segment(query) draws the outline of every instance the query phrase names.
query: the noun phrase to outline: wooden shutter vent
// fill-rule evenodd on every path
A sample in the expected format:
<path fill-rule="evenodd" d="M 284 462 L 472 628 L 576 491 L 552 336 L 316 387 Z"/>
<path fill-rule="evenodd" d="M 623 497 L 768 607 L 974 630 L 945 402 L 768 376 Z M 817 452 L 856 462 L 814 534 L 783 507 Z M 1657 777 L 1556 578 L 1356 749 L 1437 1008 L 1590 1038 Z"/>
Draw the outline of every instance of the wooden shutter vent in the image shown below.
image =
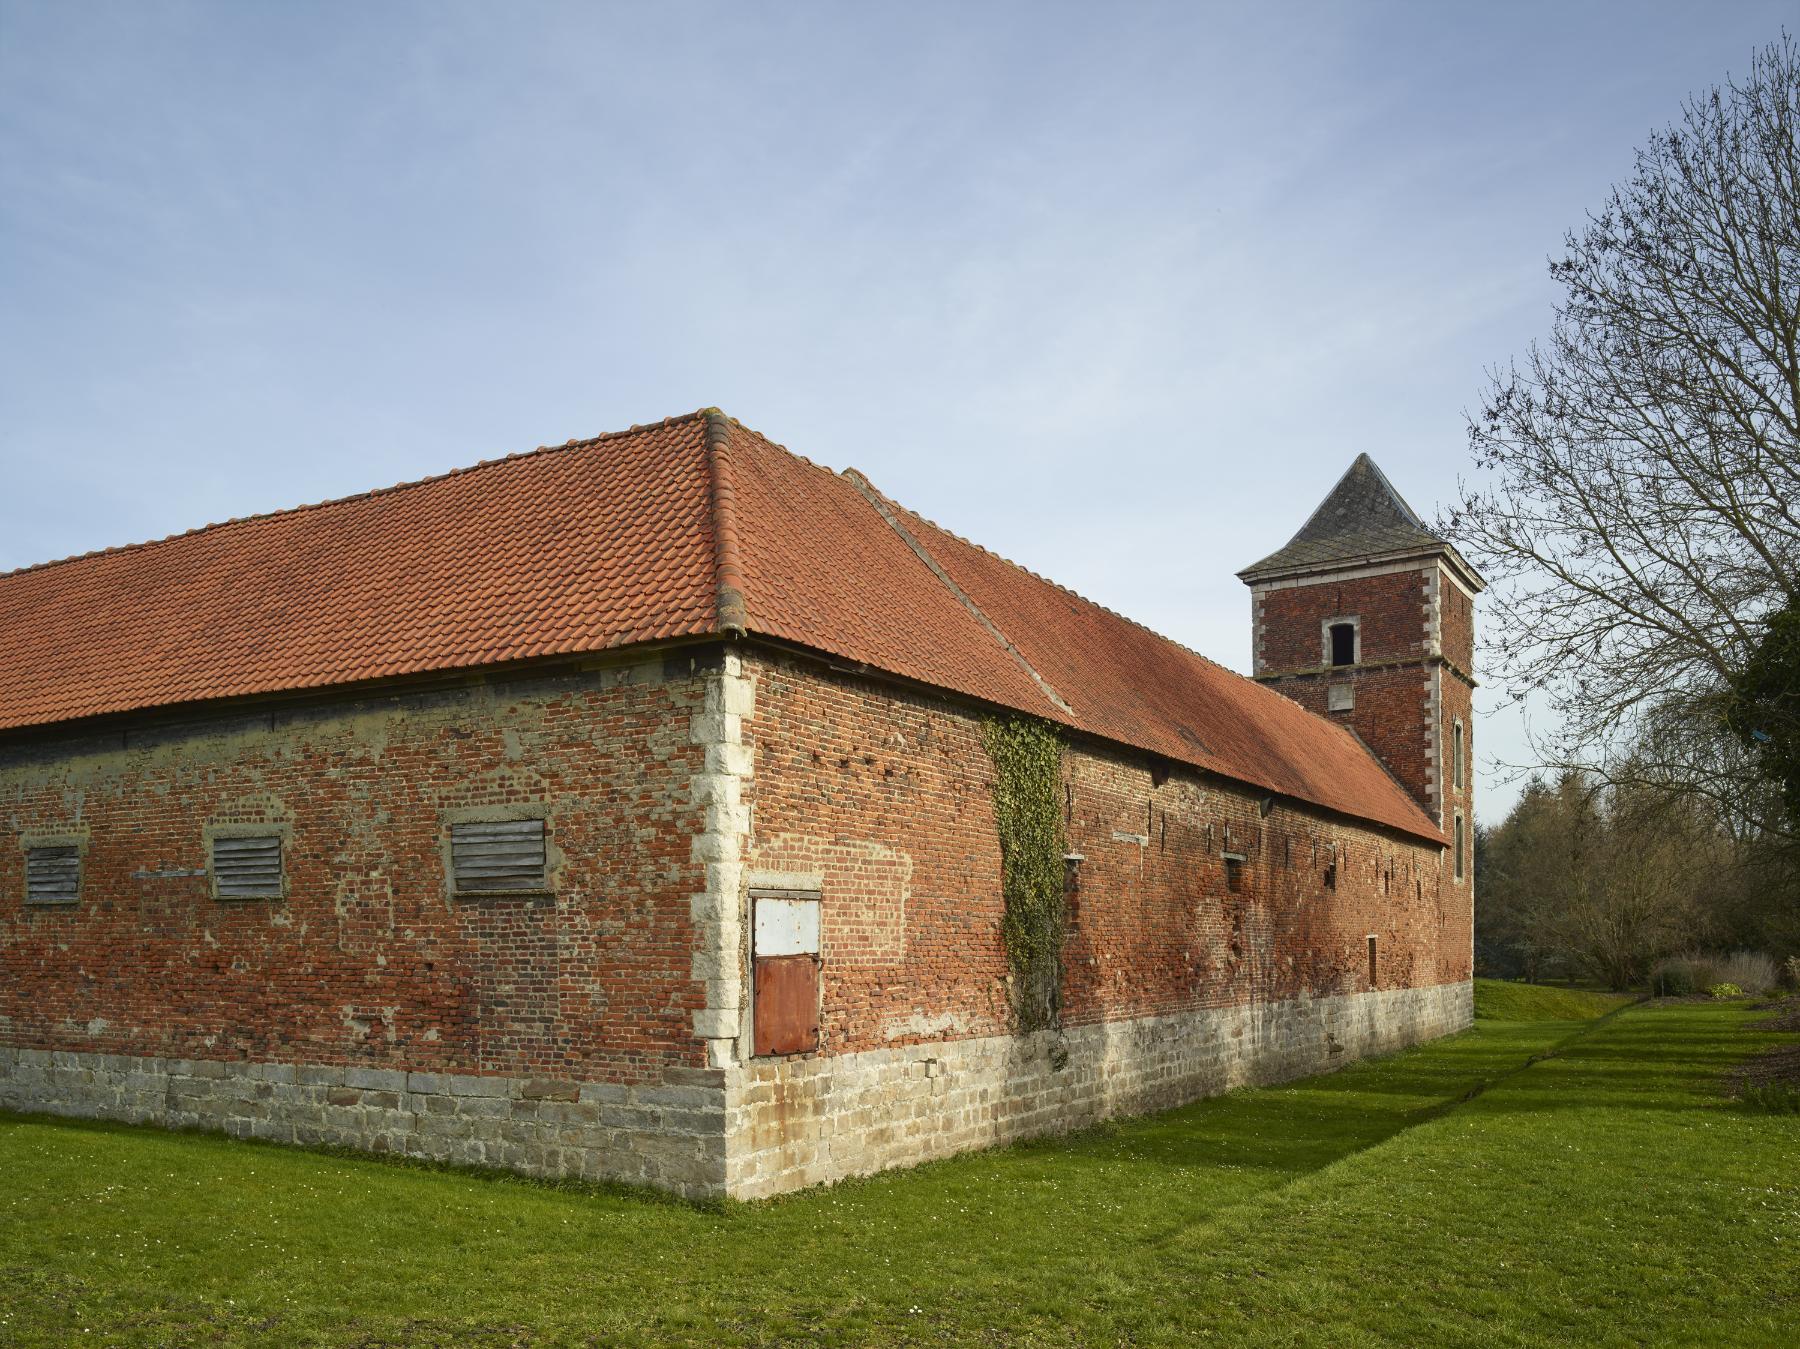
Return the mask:
<path fill-rule="evenodd" d="M 52 904 L 74 903 L 79 899 L 81 860 L 79 850 L 76 846 L 37 846 L 26 849 L 26 898 L 29 903 Z"/>
<path fill-rule="evenodd" d="M 282 895 L 282 840 L 278 834 L 235 837 L 215 837 L 212 843 L 212 864 L 216 894 L 220 899 L 277 898 Z"/>
<path fill-rule="evenodd" d="M 548 889 L 544 820 L 539 819 L 451 825 L 451 845 L 454 886 L 458 893 L 541 891 Z"/>

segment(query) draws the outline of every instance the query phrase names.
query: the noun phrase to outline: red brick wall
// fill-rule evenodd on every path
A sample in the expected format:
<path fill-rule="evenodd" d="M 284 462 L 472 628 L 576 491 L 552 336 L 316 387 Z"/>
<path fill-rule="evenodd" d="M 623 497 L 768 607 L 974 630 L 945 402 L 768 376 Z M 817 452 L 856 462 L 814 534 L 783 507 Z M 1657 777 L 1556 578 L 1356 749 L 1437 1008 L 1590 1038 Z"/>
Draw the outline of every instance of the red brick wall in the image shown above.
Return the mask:
<path fill-rule="evenodd" d="M 753 747 L 752 834 L 745 861 L 751 871 L 812 873 L 823 877 L 823 1043 L 829 1051 L 872 1048 L 950 1035 L 996 1034 L 1007 1026 L 1006 959 L 999 932 L 998 845 L 978 721 L 945 702 L 828 674 L 820 667 L 759 658 L 745 663 L 756 684 L 756 714 L 744 725 L 745 742 Z"/>
<path fill-rule="evenodd" d="M 1450 577 L 1447 570 L 1439 569 L 1439 592 L 1442 598 L 1441 641 L 1443 654 L 1464 673 L 1472 673 L 1474 656 L 1473 601 Z"/>
<path fill-rule="evenodd" d="M 1328 677 L 1285 680 L 1276 685 L 1281 693 L 1331 720 L 1346 722 L 1363 738 L 1397 778 L 1428 812 L 1435 809 L 1429 793 L 1427 771 L 1432 766 L 1425 739 L 1431 724 L 1428 671 L 1422 664 L 1398 669 L 1337 671 Z M 1347 714 L 1327 711 L 1328 687 L 1340 683 L 1349 683 L 1354 691 L 1355 708 Z"/>
<path fill-rule="evenodd" d="M 701 751 L 689 744 L 689 718 L 703 687 L 691 674 L 665 684 L 658 666 L 623 683 L 617 671 L 238 722 L 67 755 L 0 748 L 0 1042 L 35 1048 L 642 1081 L 668 1066 L 701 1062 L 691 1014 L 704 1000 L 691 975 L 690 895 L 702 887 L 701 868 L 689 859 L 699 814 L 687 801 Z M 555 899 L 449 900 L 441 850 L 446 810 L 534 802 L 548 807 L 550 844 L 559 856 Z M 289 826 L 286 900 L 215 902 L 205 877 L 144 875 L 207 866 L 202 825 L 230 820 L 277 820 Z M 65 831 L 79 823 L 90 834 L 81 902 L 69 911 L 24 906 L 20 831 Z"/>
<path fill-rule="evenodd" d="M 1069 845 L 1085 856 L 1075 922 L 1066 950 L 1065 1018 L 1070 1024 L 1367 988 L 1366 935 L 1378 933 L 1383 987 L 1468 979 L 1468 914 L 1444 906 L 1439 849 L 1283 805 L 1261 819 L 1255 793 L 1176 769 L 1159 786 L 1141 755 L 1083 744 L 1064 756 Z M 946 702 L 799 663 L 760 658 L 746 664 L 757 683 L 755 714 L 744 727 L 755 756 L 750 871 L 817 874 L 823 886 L 823 1052 L 830 1054 L 1002 1031 L 1007 1023 L 1006 957 L 1001 938 L 1000 864 L 991 806 L 991 774 L 975 715 Z M 1220 858 L 1229 826 L 1232 850 L 1248 853 L 1244 891 L 1229 892 Z M 1323 874 L 1332 844 L 1338 848 L 1337 887 L 1327 890 Z"/>
<path fill-rule="evenodd" d="M 702 1062 L 690 903 L 706 881 L 691 853 L 703 824 L 690 792 L 703 756 L 688 734 L 704 681 L 688 674 L 669 683 L 640 669 L 284 713 L 74 749 L 0 747 L 0 1042 L 43 1049 L 639 1081 Z M 1379 933 L 1382 987 L 1459 981 L 1469 976 L 1467 903 L 1448 900 L 1437 849 L 1284 804 L 1261 818 L 1254 793 L 1177 768 L 1159 783 L 1141 755 L 1085 743 L 1065 755 L 1069 844 L 1086 857 L 1066 958 L 1065 1013 L 1070 1024 L 1366 988 L 1366 933 Z M 748 868 L 824 877 L 824 1051 L 830 1053 L 1005 1031 L 1009 1005 L 990 773 L 976 714 L 946 700 L 772 656 L 755 656 L 756 709 L 743 728 L 754 753 Z M 441 852 L 446 813 L 500 804 L 545 806 L 556 862 L 556 899 L 449 900 Z M 205 868 L 204 825 L 271 820 L 289 829 L 286 900 L 213 901 L 203 875 L 155 875 Z M 71 911 L 25 907 L 20 833 L 87 832 L 83 900 Z M 1243 892 L 1229 891 L 1221 860 L 1228 845 L 1248 856 Z M 1331 847 L 1338 848 L 1336 889 L 1322 882 Z"/>
<path fill-rule="evenodd" d="M 1361 659 L 1365 662 L 1418 658 L 1426 653 L 1424 624 L 1427 616 L 1425 583 L 1430 571 L 1417 570 L 1271 590 L 1260 595 L 1260 671 L 1275 673 L 1296 670 L 1316 670 L 1325 664 L 1322 625 L 1326 620 L 1354 616 L 1360 618 Z"/>

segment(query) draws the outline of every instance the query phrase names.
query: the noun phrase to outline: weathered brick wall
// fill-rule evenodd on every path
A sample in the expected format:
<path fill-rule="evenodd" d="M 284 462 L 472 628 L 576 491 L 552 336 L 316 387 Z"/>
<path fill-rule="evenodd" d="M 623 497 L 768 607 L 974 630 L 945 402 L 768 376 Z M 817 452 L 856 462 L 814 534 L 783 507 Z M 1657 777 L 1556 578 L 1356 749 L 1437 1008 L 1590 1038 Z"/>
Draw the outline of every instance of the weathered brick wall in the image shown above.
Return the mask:
<path fill-rule="evenodd" d="M 745 858 L 749 873 L 804 873 L 822 881 L 823 1034 L 828 1053 L 952 1036 L 996 1033 L 1007 1025 L 1006 960 L 999 933 L 998 846 L 978 720 L 941 700 L 899 692 L 875 683 L 832 676 L 820 665 L 759 658 L 746 664 L 755 687 L 755 714 L 743 729 L 754 756 L 751 827 Z"/>
<path fill-rule="evenodd" d="M 1466 916 L 1450 911 L 1436 848 L 1282 802 L 1263 815 L 1254 792 L 1092 743 L 1072 746 L 1064 761 L 1069 846 L 1085 855 L 1065 968 L 1066 1074 L 1049 1040 L 1012 1035 L 991 778 L 977 715 L 956 703 L 783 656 L 747 654 L 701 669 L 650 664 L 287 711 L 103 743 L 11 746 L 0 764 L 0 822 L 16 836 L 0 855 L 0 1104 L 204 1126 L 286 1141 L 344 1143 L 555 1174 L 622 1176 L 696 1194 L 759 1193 L 1316 1068 L 1462 1025 L 1468 972 Z M 824 895 L 823 1046 L 804 1058 L 741 1061 L 747 894 L 760 878 L 813 879 Z M 458 811 L 541 806 L 549 817 L 555 899 L 451 900 L 443 868 L 445 821 Z M 289 894 L 281 901 L 213 901 L 204 876 L 206 825 L 265 820 L 287 831 Z M 26 909 L 18 835 L 79 832 L 87 842 L 83 898 L 73 910 Z M 1245 854 L 1241 889 L 1229 885 L 1220 852 Z M 1365 942 L 1377 933 L 1380 965 L 1371 987 Z M 842 1140 L 821 1162 L 819 1129 Z"/>
<path fill-rule="evenodd" d="M 1436 563 L 1394 571 L 1283 582 L 1253 591 L 1252 609 L 1257 635 L 1257 675 L 1278 677 L 1279 690 L 1311 711 L 1348 724 L 1364 739 L 1420 804 L 1436 819 L 1444 805 L 1438 773 L 1440 741 L 1434 735 L 1443 709 L 1434 693 L 1432 673 L 1423 663 L 1443 640 L 1451 643 L 1463 670 L 1469 670 L 1473 608 Z M 1360 663 L 1355 667 L 1325 668 L 1320 633 L 1325 622 L 1350 616 L 1360 620 Z M 1349 686 L 1354 705 L 1347 710 L 1331 710 L 1332 686 Z M 1459 611 L 1441 602 L 1450 595 L 1463 602 Z"/>
<path fill-rule="evenodd" d="M 727 1073 L 727 1185 L 744 1198 L 1172 1104 L 1248 1082 L 1280 1080 L 1462 1028 L 1469 1020 L 1469 915 L 1457 911 L 1438 847 L 1282 802 L 1264 815 L 1256 792 L 1092 742 L 1070 746 L 1063 763 L 1068 846 L 1084 856 L 1065 955 L 1063 1032 L 1020 1037 L 1011 1032 L 991 775 L 976 714 L 943 699 L 772 655 L 745 662 L 756 705 L 742 732 L 753 754 L 745 888 L 759 878 L 816 885 L 822 897 L 822 1042 L 816 1054 L 747 1061 Z M 1245 855 L 1239 890 L 1230 887 L 1222 852 Z M 1414 742 L 1425 726 L 1417 671 L 1412 681 Z M 1377 935 L 1377 977 L 1369 981 L 1367 937 Z"/>
<path fill-rule="evenodd" d="M 689 736 L 707 676 L 658 662 L 510 684 L 476 684 L 429 694 L 313 706 L 83 743 L 12 744 L 0 751 L 0 1044 L 39 1050 L 637 1083 L 704 1062 L 691 1017 L 704 998 L 692 975 L 691 894 L 703 885 L 690 850 L 699 827 L 690 787 L 703 755 Z M 475 806 L 540 806 L 547 812 L 555 897 L 450 899 L 442 850 L 447 813 Z M 203 827 L 229 821 L 269 821 L 287 830 L 287 898 L 225 902 L 210 898 Z M 81 901 L 68 909 L 26 906 L 20 837 L 37 832 L 78 832 L 87 839 Z"/>
<path fill-rule="evenodd" d="M 1443 752 L 1444 823 L 1447 834 L 1453 830 L 1457 811 L 1462 812 L 1465 855 L 1464 876 L 1456 881 L 1453 866 L 1446 864 L 1446 881 L 1456 898 L 1455 913 L 1470 915 L 1469 928 L 1458 935 L 1473 947 L 1472 913 L 1474 900 L 1473 835 L 1475 824 L 1476 727 L 1473 709 L 1474 599 L 1455 582 L 1446 568 L 1440 568 L 1437 580 L 1441 652 L 1449 664 L 1438 672 L 1439 742 Z M 1459 789 L 1450 759 L 1455 749 L 1454 727 L 1459 721 L 1463 731 L 1463 781 Z"/>
<path fill-rule="evenodd" d="M 1065 1019 L 1074 1024 L 1367 989 L 1366 936 L 1377 933 L 1382 985 L 1451 983 L 1468 978 L 1467 952 L 1445 944 L 1444 877 L 1438 848 L 1281 802 L 1264 818 L 1255 792 L 1176 767 L 1161 782 L 1144 756 L 1083 743 L 1064 756 L 1068 846 L 1085 857 L 1066 958 Z M 1003 907 L 988 765 L 977 715 L 940 700 L 794 662 L 760 658 L 746 666 L 756 685 L 756 713 L 744 729 L 755 756 L 748 871 L 815 877 L 823 893 L 823 1050 L 827 1054 L 995 1033 L 1008 1025 L 1007 963 L 999 931 Z M 1222 852 L 1246 854 L 1242 891 L 1229 890 Z M 1335 849 L 1335 889 L 1325 886 Z"/>

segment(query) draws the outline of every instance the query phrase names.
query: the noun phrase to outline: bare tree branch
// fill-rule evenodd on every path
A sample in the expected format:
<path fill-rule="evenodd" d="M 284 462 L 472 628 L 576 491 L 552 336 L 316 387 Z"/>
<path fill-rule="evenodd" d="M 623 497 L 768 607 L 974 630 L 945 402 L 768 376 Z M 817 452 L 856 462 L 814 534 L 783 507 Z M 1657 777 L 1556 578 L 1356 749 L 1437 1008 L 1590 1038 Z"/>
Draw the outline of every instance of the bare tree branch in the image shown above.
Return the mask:
<path fill-rule="evenodd" d="M 1722 752 L 1721 700 L 1765 633 L 1770 617 L 1800 598 L 1800 97 L 1800 52 L 1787 36 L 1755 54 L 1748 75 L 1686 102 L 1678 124 L 1650 138 L 1627 178 L 1580 230 L 1570 233 L 1550 272 L 1564 290 L 1550 335 L 1518 364 L 1497 372 L 1469 431 L 1476 469 L 1442 527 L 1492 582 L 1487 649 L 1490 670 L 1514 689 L 1543 691 L 1559 728 L 1536 746 L 1544 766 L 1612 769 L 1640 742 L 1655 741 L 1626 782 L 1710 798 L 1750 827 L 1793 838 L 1797 823 L 1756 775 L 1754 757 Z"/>

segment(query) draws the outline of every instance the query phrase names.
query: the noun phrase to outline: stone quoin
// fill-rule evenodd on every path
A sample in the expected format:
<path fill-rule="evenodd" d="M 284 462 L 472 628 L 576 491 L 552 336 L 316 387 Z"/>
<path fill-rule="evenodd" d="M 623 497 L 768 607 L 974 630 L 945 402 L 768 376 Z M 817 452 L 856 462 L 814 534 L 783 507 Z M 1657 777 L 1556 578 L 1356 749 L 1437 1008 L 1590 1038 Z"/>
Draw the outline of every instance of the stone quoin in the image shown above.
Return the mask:
<path fill-rule="evenodd" d="M 707 410 L 398 487 L 0 575 L 0 1105 L 655 1185 L 687 1195 L 755 1197 L 1304 1074 L 1462 1028 L 1471 1018 L 1470 724 L 1475 575 L 1362 456 L 1288 545 L 1241 574 L 1253 593 L 1254 679 L 1245 678 L 913 515 L 852 470 L 832 473 Z M 1024 1034 L 1014 1012 L 986 719 L 1022 713 L 1059 728 L 1067 882 L 1058 1025 Z"/>

